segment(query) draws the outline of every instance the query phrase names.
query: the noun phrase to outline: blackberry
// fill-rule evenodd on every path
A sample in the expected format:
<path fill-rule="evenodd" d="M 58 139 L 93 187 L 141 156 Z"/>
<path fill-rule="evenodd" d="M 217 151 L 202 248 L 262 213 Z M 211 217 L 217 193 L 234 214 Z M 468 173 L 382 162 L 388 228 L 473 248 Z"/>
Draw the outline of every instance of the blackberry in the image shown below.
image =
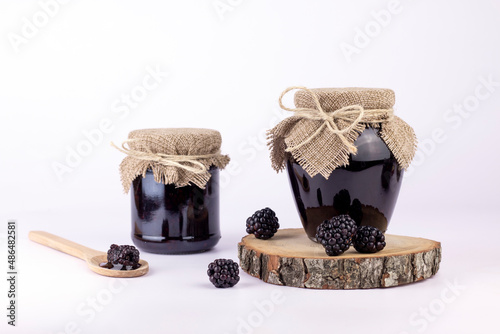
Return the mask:
<path fill-rule="evenodd" d="M 124 268 L 128 266 L 132 267 L 132 269 L 136 269 L 140 266 L 139 262 L 140 258 L 139 255 L 140 255 L 139 251 L 134 246 L 126 245 L 120 245 L 112 244 L 108 250 L 107 255 L 108 263 L 115 265 L 122 265 Z"/>
<path fill-rule="evenodd" d="M 379 251 L 383 249 L 386 245 L 385 241 L 385 237 L 381 231 L 375 227 L 369 226 L 360 226 L 353 240 L 353 244 L 355 248 L 358 252 L 365 253 L 374 253 Z"/>
<path fill-rule="evenodd" d="M 317 241 L 322 244 L 328 256 L 336 256 L 341 254 L 347 250 L 351 246 L 352 239 L 356 232 L 357 226 L 353 219 L 347 215 L 339 215 L 341 216 L 336 216 L 329 220 L 326 220 L 317 227 L 316 237 Z"/>
<path fill-rule="evenodd" d="M 251 217 L 247 218 L 246 223 L 246 232 L 249 234 L 254 234 L 256 238 L 261 239 L 268 239 L 272 237 L 276 233 L 279 228 L 278 218 L 276 216 L 274 211 L 267 207 L 263 209 L 256 211 Z"/>
<path fill-rule="evenodd" d="M 215 287 L 220 288 L 225 288 L 232 287 L 237 284 L 240 278 L 238 264 L 230 259 L 217 259 L 208 265 L 207 273 L 209 277 L 210 281 Z"/>

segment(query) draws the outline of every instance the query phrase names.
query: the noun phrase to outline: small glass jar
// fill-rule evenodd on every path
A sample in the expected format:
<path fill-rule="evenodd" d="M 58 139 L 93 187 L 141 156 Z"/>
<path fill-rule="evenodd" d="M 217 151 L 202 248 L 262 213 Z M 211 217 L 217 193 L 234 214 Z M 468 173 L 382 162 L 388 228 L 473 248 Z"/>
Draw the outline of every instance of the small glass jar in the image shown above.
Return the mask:
<path fill-rule="evenodd" d="M 165 129 L 143 129 L 130 132 L 127 140 L 122 144 L 122 148 L 115 147 L 127 155 L 120 165 L 121 179 L 125 192 L 131 191 L 131 206 L 132 240 L 141 251 L 164 254 L 183 254 L 207 251 L 215 246 L 221 237 L 219 222 L 219 171 L 229 163 L 229 157 L 220 153 L 222 140 L 219 132 L 211 129 L 185 128 L 167 128 Z"/>
<path fill-rule="evenodd" d="M 221 236 L 219 224 L 219 169 L 213 165 L 209 170 L 211 177 L 204 190 L 194 184 L 182 187 L 176 187 L 172 184 L 159 183 L 155 181 L 152 171 L 148 170 L 145 177 L 139 176 L 132 182 L 131 197 L 132 231 L 132 239 L 135 245 L 141 250 L 152 253 L 177 254 L 201 252 L 211 249 L 218 243 Z"/>

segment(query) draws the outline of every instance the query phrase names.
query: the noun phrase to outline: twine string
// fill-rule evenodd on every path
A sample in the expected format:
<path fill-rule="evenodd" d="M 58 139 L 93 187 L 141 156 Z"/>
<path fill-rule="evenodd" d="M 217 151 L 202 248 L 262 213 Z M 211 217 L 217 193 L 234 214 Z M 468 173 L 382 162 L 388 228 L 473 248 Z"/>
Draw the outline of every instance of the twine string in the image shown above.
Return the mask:
<path fill-rule="evenodd" d="M 383 123 L 391 120 L 393 116 L 393 109 L 365 109 L 360 105 L 349 105 L 333 111 L 327 112 L 322 108 L 318 95 L 314 91 L 302 86 L 294 86 L 288 88 L 283 91 L 279 99 L 279 104 L 282 109 L 289 111 L 294 112 L 294 116 L 310 120 L 323 121 L 319 128 L 303 141 L 297 145 L 286 148 L 285 152 L 290 152 L 296 150 L 312 141 L 315 138 L 323 131 L 325 127 L 333 134 L 338 136 L 349 152 L 355 154 L 357 150 L 356 146 L 350 142 L 346 135 L 356 128 L 359 123 L 365 123 L 370 124 L 379 123 Z M 282 101 L 283 97 L 289 92 L 296 89 L 300 89 L 309 93 L 313 99 L 316 108 L 289 108 L 284 105 Z M 336 123 L 340 119 L 351 123 L 349 126 L 340 129 Z M 362 119 L 366 116 L 369 116 L 374 119 Z"/>
<path fill-rule="evenodd" d="M 198 159 L 205 159 L 215 157 L 219 155 L 220 151 L 211 154 L 203 155 L 171 155 L 160 153 L 155 153 L 150 150 L 149 147 L 145 146 L 146 151 L 139 151 L 130 148 L 129 143 L 140 141 L 136 139 L 129 139 L 122 142 L 121 148 L 117 146 L 111 141 L 111 145 L 119 151 L 139 160 L 152 161 L 167 166 L 177 167 L 196 174 L 201 174 L 208 171 L 208 167 L 201 163 Z"/>

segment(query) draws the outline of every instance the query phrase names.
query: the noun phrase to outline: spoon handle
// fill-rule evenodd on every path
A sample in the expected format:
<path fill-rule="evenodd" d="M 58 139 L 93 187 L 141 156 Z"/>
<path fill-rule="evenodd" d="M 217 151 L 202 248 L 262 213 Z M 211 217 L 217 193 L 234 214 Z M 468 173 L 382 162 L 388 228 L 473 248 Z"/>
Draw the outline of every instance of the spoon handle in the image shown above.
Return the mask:
<path fill-rule="evenodd" d="M 85 260 L 97 255 L 105 254 L 105 253 L 92 249 L 68 240 L 52 234 L 42 231 L 29 231 L 29 239 L 33 241 L 65 253 L 76 257 Z"/>

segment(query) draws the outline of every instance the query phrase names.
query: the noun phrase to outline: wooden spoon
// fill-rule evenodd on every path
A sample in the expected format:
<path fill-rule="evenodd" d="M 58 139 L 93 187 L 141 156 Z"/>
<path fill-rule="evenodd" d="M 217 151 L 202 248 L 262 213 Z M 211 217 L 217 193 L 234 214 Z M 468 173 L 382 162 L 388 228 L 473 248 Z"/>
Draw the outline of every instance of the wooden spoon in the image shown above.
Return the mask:
<path fill-rule="evenodd" d="M 107 263 L 107 253 L 95 250 L 43 231 L 29 231 L 29 239 L 33 241 L 81 259 L 86 261 L 89 268 L 93 271 L 101 275 L 112 277 L 124 278 L 141 276 L 147 273 L 149 269 L 149 265 L 147 261 L 143 260 L 138 261 L 141 265 L 139 268 L 131 270 L 114 270 L 100 267 L 100 263 Z"/>

